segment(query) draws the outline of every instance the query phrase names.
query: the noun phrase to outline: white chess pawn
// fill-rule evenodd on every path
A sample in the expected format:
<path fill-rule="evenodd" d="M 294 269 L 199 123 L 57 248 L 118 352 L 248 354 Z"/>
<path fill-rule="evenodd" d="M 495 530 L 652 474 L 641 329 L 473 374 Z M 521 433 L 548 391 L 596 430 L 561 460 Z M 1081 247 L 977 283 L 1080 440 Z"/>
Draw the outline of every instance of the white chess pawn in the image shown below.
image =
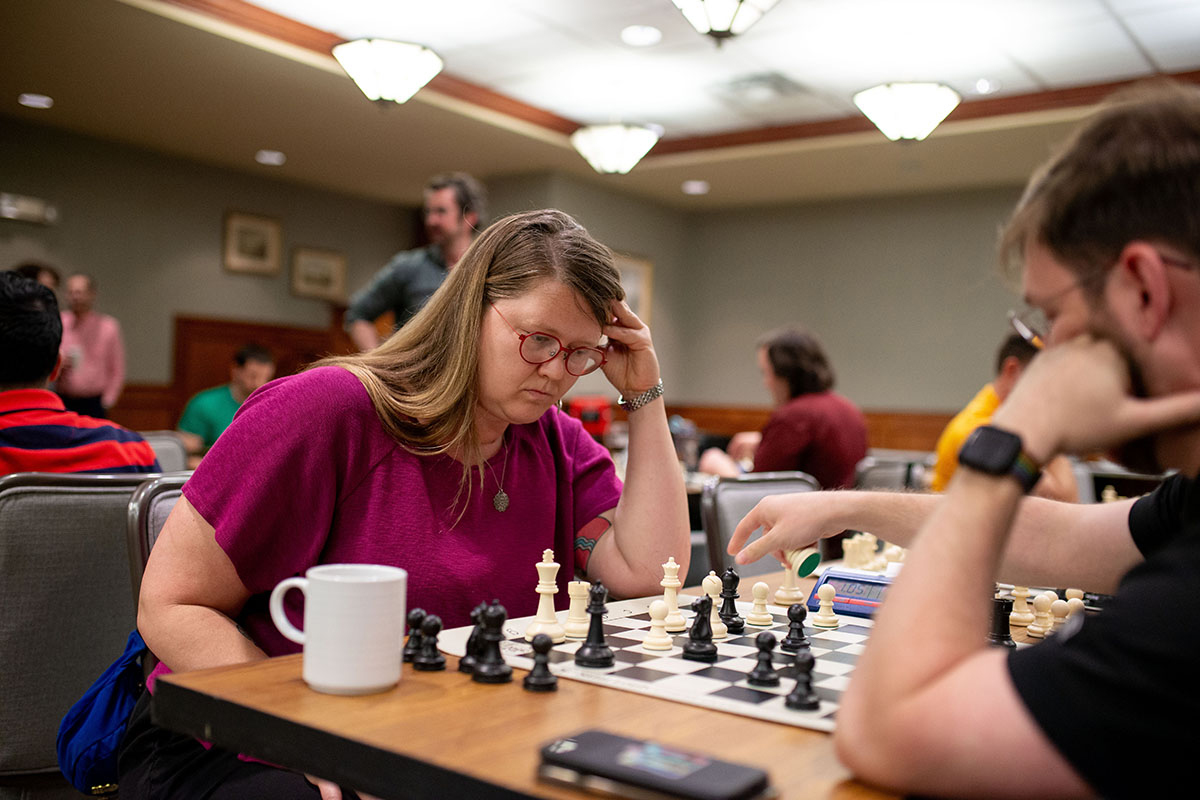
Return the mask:
<path fill-rule="evenodd" d="M 1035 597 L 1033 601 L 1035 620 L 1027 626 L 1027 636 L 1035 638 L 1044 638 L 1052 622 L 1049 610 L 1053 601 L 1048 597 L 1046 592 Z"/>
<path fill-rule="evenodd" d="M 666 630 L 670 632 L 681 632 L 687 630 L 687 624 L 678 607 L 677 591 L 683 585 L 678 578 L 679 566 L 671 555 L 666 563 L 662 565 L 664 572 L 664 577 L 660 584 L 664 590 L 664 600 L 669 608 L 666 618 Z"/>
<path fill-rule="evenodd" d="M 1069 618 L 1077 614 L 1085 611 L 1085 601 L 1079 597 L 1069 597 L 1067 601 L 1068 606 L 1068 610 L 1067 614 Z"/>
<path fill-rule="evenodd" d="M 768 627 L 774 624 L 774 620 L 767 607 L 767 598 L 769 591 L 769 587 L 765 582 L 759 581 L 752 586 L 753 606 L 746 618 L 746 624 L 757 627 Z"/>
<path fill-rule="evenodd" d="M 712 630 L 712 640 L 724 639 L 728 637 L 728 631 L 727 626 L 719 616 L 720 600 L 720 593 L 722 589 L 722 582 L 715 572 L 711 571 L 701 582 L 702 588 L 711 600 L 710 622 Z"/>
<path fill-rule="evenodd" d="M 812 619 L 811 624 L 821 628 L 835 628 L 839 626 L 840 622 L 833 610 L 833 602 L 836 595 L 836 588 L 827 582 L 818 588 L 817 593 L 819 600 L 819 611 Z"/>
<path fill-rule="evenodd" d="M 1073 599 L 1078 599 L 1083 600 L 1084 596 L 1084 591 L 1077 588 L 1067 588 L 1065 592 L 1065 599 L 1069 602 Z"/>
<path fill-rule="evenodd" d="M 1014 586 L 1011 592 L 1014 601 L 1013 610 L 1010 616 L 1010 625 L 1023 627 L 1028 625 L 1034 621 L 1034 615 L 1030 609 L 1027 600 L 1031 593 L 1028 587 Z"/>
<path fill-rule="evenodd" d="M 543 558 L 536 566 L 539 576 L 539 581 L 536 590 L 539 595 L 539 603 L 536 616 L 527 628 L 525 634 L 526 641 L 530 641 L 539 633 L 544 633 L 550 636 L 554 644 L 565 641 L 565 626 L 558 622 L 554 606 L 554 596 L 558 591 L 556 583 L 556 576 L 560 566 L 554 559 L 554 552 L 550 549 L 544 549 Z"/>
<path fill-rule="evenodd" d="M 590 582 L 579 580 L 568 582 L 568 589 L 569 603 L 567 620 L 564 629 L 565 637 L 571 639 L 585 639 L 587 635 L 590 619 L 586 611 L 590 586 Z"/>
<path fill-rule="evenodd" d="M 651 629 L 641 645 L 646 649 L 653 650 L 670 650 L 673 646 L 673 640 L 666 628 L 666 619 L 668 612 L 668 604 L 663 600 L 656 600 L 649 606 L 649 612 L 651 619 Z"/>
<path fill-rule="evenodd" d="M 1052 616 L 1052 626 L 1048 633 L 1057 633 L 1065 622 L 1067 618 L 1069 609 L 1068 601 L 1061 599 L 1057 599 L 1052 601 L 1050 608 Z"/>

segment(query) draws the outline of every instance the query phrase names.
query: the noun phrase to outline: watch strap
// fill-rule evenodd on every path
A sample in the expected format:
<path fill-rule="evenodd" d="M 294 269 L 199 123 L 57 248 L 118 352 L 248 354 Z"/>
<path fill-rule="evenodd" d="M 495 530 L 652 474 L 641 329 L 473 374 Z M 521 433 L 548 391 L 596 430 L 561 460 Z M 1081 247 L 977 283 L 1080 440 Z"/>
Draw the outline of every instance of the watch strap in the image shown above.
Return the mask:
<path fill-rule="evenodd" d="M 633 398 L 626 400 L 623 396 L 619 396 L 618 405 L 628 413 L 635 411 L 663 395 L 663 382 L 661 378 L 658 382 L 649 389 Z"/>

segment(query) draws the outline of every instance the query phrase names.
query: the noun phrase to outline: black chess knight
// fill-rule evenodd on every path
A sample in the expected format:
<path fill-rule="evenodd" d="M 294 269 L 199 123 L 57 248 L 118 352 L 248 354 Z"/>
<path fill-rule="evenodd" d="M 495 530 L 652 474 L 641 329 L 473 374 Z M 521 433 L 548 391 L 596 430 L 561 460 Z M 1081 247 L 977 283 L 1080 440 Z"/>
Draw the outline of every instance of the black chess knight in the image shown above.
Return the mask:
<path fill-rule="evenodd" d="M 691 610 L 695 613 L 689 632 L 689 640 L 683 644 L 683 659 L 712 663 L 717 660 L 717 648 L 712 639 L 713 634 L 711 623 L 712 599 L 706 595 L 694 601 L 691 606 Z"/>

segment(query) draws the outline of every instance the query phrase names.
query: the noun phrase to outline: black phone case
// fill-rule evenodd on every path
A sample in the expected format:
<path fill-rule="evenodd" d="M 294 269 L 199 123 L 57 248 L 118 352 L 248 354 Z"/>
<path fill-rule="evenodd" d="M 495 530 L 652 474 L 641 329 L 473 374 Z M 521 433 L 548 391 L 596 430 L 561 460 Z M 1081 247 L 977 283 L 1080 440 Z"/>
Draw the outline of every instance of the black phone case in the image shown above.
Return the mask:
<path fill-rule="evenodd" d="M 577 734 L 550 742 L 541 749 L 542 765 L 538 773 L 544 778 L 622 797 L 635 798 L 667 797 L 694 800 L 755 800 L 774 796 L 767 773 L 762 769 L 719 760 L 704 754 L 597 730 L 587 730 Z"/>

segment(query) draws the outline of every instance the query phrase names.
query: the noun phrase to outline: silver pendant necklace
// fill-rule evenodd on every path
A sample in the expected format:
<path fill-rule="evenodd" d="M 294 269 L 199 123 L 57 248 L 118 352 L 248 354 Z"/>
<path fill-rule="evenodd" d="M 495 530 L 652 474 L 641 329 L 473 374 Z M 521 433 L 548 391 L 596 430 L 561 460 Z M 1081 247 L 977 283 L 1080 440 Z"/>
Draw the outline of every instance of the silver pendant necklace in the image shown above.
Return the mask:
<path fill-rule="evenodd" d="M 493 505 L 496 511 L 501 512 L 506 511 L 510 503 L 510 499 L 503 487 L 503 481 L 506 476 L 507 464 L 507 443 L 505 440 L 504 447 L 504 454 L 501 478 L 497 482 L 498 490 L 493 498 Z M 488 467 L 495 479 L 495 474 L 494 470 L 488 462 Z"/>

